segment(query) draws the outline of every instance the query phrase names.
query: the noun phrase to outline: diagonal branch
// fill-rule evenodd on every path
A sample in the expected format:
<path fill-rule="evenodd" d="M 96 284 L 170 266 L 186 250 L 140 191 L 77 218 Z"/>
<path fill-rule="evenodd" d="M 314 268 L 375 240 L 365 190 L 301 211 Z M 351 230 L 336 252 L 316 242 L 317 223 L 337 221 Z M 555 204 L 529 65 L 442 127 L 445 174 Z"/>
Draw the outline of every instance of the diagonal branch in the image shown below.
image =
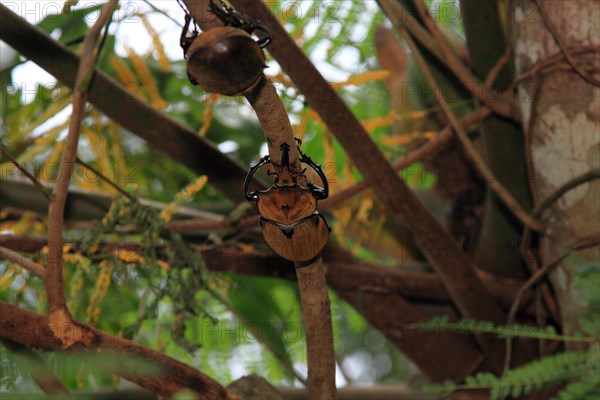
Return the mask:
<path fill-rule="evenodd" d="M 465 131 L 462 127 L 445 99 L 441 94 L 439 88 L 435 83 L 435 79 L 417 46 L 408 32 L 404 28 L 400 28 L 400 31 L 404 37 L 412 51 L 425 77 L 433 91 L 436 93 L 436 97 L 447 118 L 462 144 L 469 158 L 474 162 L 474 166 L 483 178 L 484 177 L 491 188 L 503 202 L 523 224 L 537 231 L 542 231 L 545 227 L 525 211 L 512 195 L 499 181 L 492 173 Z"/>
<path fill-rule="evenodd" d="M 245 200 L 240 188 L 247 172 L 234 160 L 221 152 L 210 142 L 197 136 L 194 131 L 161 113 L 135 97 L 130 90 L 117 83 L 105 74 L 96 69 L 94 79 L 88 89 L 90 103 L 124 128 L 147 141 L 149 145 L 166 154 L 195 173 L 209 176 L 211 184 L 228 198 L 235 203 Z M 64 85 L 73 89 L 79 57 L 63 45 L 57 42 L 44 32 L 22 19 L 3 4 L 0 4 L 0 38 L 23 55 L 51 74 Z M 257 181 L 253 184 L 258 188 L 265 189 L 264 185 Z"/>
<path fill-rule="evenodd" d="M 0 258 L 3 258 L 18 265 L 37 276 L 37 277 L 45 281 L 46 274 L 46 270 L 28 258 L 10 249 L 0 245 Z"/>
<path fill-rule="evenodd" d="M 418 39 L 422 45 L 428 49 L 440 62 L 447 66 L 466 88 L 497 114 L 513 120 L 519 120 L 519 115 L 513 102 L 506 96 L 483 84 L 458 58 L 450 48 L 436 26 L 432 27 L 429 20 L 433 21 L 425 6 L 417 4 L 415 8 L 419 11 L 426 24 L 433 35 L 425 30 L 421 24 L 404 8 L 400 2 L 390 1 L 378 1 L 378 4 L 398 29 L 406 29 Z"/>
<path fill-rule="evenodd" d="M 400 161 L 396 162 L 393 166 L 396 171 L 401 171 L 407 168 L 414 163 L 422 160 L 427 157 L 431 157 L 443 149 L 453 136 L 451 127 L 447 125 L 436 138 L 403 157 Z M 351 197 L 361 192 L 370 186 L 364 181 L 362 181 L 353 185 L 338 192 L 319 204 L 319 210 L 325 210 L 330 209 L 347 200 Z M 462 118 L 459 123 L 466 129 L 472 125 L 485 119 L 491 114 L 491 110 L 487 106 L 483 106 L 477 111 Z"/>
<path fill-rule="evenodd" d="M 36 384 L 48 395 L 69 395 L 69 391 L 55 375 L 42 358 L 37 355 L 33 350 L 26 346 L 8 339 L 0 339 L 2 345 L 9 351 L 19 364 L 23 366 L 29 373 Z"/>
<path fill-rule="evenodd" d="M 96 354 L 100 353 L 110 356 L 118 355 L 134 358 L 151 370 L 157 370 L 158 374 L 146 375 L 119 363 L 113 363 L 114 373 L 151 391 L 160 396 L 170 397 L 183 389 L 189 389 L 197 393 L 199 400 L 240 400 L 237 396 L 233 395 L 213 379 L 189 366 L 163 354 L 140 345 L 134 342 L 117 337 L 91 327 L 75 323 L 71 324 L 67 323 L 60 325 L 59 329 L 72 338 L 76 347 L 94 350 Z M 0 302 L 0 338 L 7 339 L 26 346 L 48 351 L 60 351 L 64 350 L 62 343 L 52 332 L 57 328 L 52 326 L 49 317 L 40 314 L 25 310 L 5 302 Z"/>

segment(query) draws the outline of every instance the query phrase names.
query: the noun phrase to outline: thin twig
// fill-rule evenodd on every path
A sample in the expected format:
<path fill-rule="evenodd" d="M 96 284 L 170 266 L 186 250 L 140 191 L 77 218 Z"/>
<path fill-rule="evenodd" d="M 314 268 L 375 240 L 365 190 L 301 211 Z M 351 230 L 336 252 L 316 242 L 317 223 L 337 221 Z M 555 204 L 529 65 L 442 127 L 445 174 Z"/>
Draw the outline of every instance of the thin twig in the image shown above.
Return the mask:
<path fill-rule="evenodd" d="M 530 215 L 526 213 L 512 195 L 499 181 L 490 170 L 462 127 L 445 99 L 440 92 L 432 73 L 430 69 L 412 38 L 405 28 L 401 32 L 412 51 L 427 81 L 436 94 L 436 98 L 457 135 L 463 146 L 468 157 L 474 162 L 474 166 L 483 178 L 484 177 L 493 191 L 522 223 L 536 231 L 540 231 L 544 230 L 544 226 Z"/>
<path fill-rule="evenodd" d="M 537 217 L 541 216 L 541 213 L 555 202 L 566 193 L 580 185 L 581 185 L 596 179 L 600 179 L 600 168 L 589 171 L 577 177 L 576 177 L 562 185 L 557 189 L 549 196 L 545 199 L 537 206 L 534 208 L 533 215 Z"/>
<path fill-rule="evenodd" d="M 507 325 L 510 325 L 514 323 L 519 306 L 524 293 L 528 290 L 541 279 L 553 268 L 569 256 L 575 251 L 582 250 L 600 245 L 600 232 L 596 232 L 593 234 L 582 238 L 570 245 L 567 251 L 542 267 L 524 284 L 518 292 L 515 298 L 508 315 Z M 505 373 L 510 367 L 510 362 L 511 346 L 507 345 L 506 349 L 506 353 L 504 369 Z M 507 343 L 509 344 L 510 338 L 507 338 Z"/>
<path fill-rule="evenodd" d="M 484 82 L 484 88 L 492 87 L 497 78 L 510 59 L 513 52 L 511 47 L 507 47 L 503 54 L 489 72 Z"/>
<path fill-rule="evenodd" d="M 44 280 L 46 276 L 46 270 L 28 258 L 18 253 L 3 246 L 0 246 L 0 257 L 1 257 L 20 266 L 26 270 L 32 273 L 42 280 Z"/>
<path fill-rule="evenodd" d="M 18 163 L 18 161 L 13 158 L 8 152 L 4 146 L 0 144 L 0 152 L 9 159 L 9 161 L 31 181 L 40 191 L 49 202 L 50 200 L 50 196 L 46 188 L 39 182 L 35 176 L 34 176 Z"/>
<path fill-rule="evenodd" d="M 150 2 L 151 1 L 145 0 L 141 0 L 150 7 L 153 11 L 158 13 L 162 15 L 170 20 L 175 23 L 178 27 L 182 27 L 183 25 L 182 23 L 174 18 L 168 13 L 160 9 Z"/>
<path fill-rule="evenodd" d="M 449 142 L 453 135 L 451 126 L 446 126 L 436 138 L 408 154 L 393 165 L 394 169 L 399 172 L 407 168 L 414 163 L 422 160 L 426 157 L 434 155 L 443 148 Z M 331 196 L 327 199 L 319 203 L 319 210 L 322 211 L 336 207 L 339 204 L 346 201 L 369 187 L 366 181 L 361 181 Z M 477 111 L 462 118 L 459 122 L 466 130 L 472 125 L 485 119 L 492 113 L 488 106 L 483 106 Z"/>
<path fill-rule="evenodd" d="M 49 249 L 47 270 L 45 284 L 49 306 L 49 312 L 62 311 L 70 318 L 66 305 L 62 275 L 62 249 L 63 245 L 62 232 L 64 221 L 64 214 L 69 182 L 74 169 L 77 148 L 81 127 L 81 123 L 85 109 L 87 95 L 86 91 L 94 72 L 94 50 L 102 28 L 110 19 L 116 4 L 118 0 L 109 0 L 102 8 L 98 19 L 88 32 L 84 40 L 82 53 L 76 77 L 76 84 L 73 97 L 73 108 L 66 141 L 61 160 L 58 179 L 50 202 L 48 222 L 48 243 Z"/>
<path fill-rule="evenodd" d="M 476 97 L 493 110 L 498 113 L 505 113 L 508 109 L 509 115 L 500 114 L 516 120 L 517 113 L 516 109 L 509 99 L 505 98 L 499 93 L 492 88 L 481 84 L 477 78 L 461 61 L 456 55 L 441 32 L 436 22 L 430 14 L 425 3 L 421 0 L 412 0 L 415 7 L 426 25 L 438 43 L 444 56 L 444 60 L 456 76 L 468 90 L 472 92 Z"/>
<path fill-rule="evenodd" d="M 103 181 L 108 184 L 126 197 L 130 200 L 134 200 L 134 197 L 121 187 L 92 166 L 82 160 L 77 156 L 76 158 L 76 162 L 92 172 Z"/>
<path fill-rule="evenodd" d="M 571 251 L 593 246 L 597 243 L 593 242 L 598 238 L 598 233 L 591 235 L 579 240 L 574 244 L 570 246 L 569 252 L 541 268 L 538 268 L 537 262 L 533 253 L 529 247 L 531 239 L 531 231 L 526 227 L 523 234 L 521 246 L 521 251 L 533 275 L 528 281 L 519 291 L 513 302 L 508 318 L 507 324 L 513 323 L 523 294 L 553 266 L 553 263 L 559 263 L 565 257 L 569 255 Z M 544 211 L 569 191 L 583 184 L 595 179 L 600 179 L 600 169 L 594 169 L 567 182 L 561 186 L 534 208 L 533 215 L 537 217 L 541 216 Z M 504 372 L 510 368 L 512 353 L 512 344 L 510 338 L 506 339 L 506 350 L 504 366 Z M 559 313 L 556 307 L 550 307 L 551 304 L 555 305 L 554 301 L 550 301 L 546 298 L 546 302 L 553 317 L 558 320 L 555 314 Z M 545 298 L 549 293 L 549 289 L 545 285 L 542 289 Z M 546 291 L 543 290 L 546 287 Z"/>
<path fill-rule="evenodd" d="M 558 31 L 550 20 L 549 16 L 542 6 L 539 0 L 532 0 L 538 8 L 545 23 L 549 31 L 556 41 L 564 55 L 567 61 L 580 76 L 589 82 L 597 86 L 600 86 L 600 81 L 594 77 L 584 71 L 577 63 L 572 56 L 564 39 Z"/>
<path fill-rule="evenodd" d="M 515 106 L 508 97 L 484 86 L 480 80 L 461 62 L 448 45 L 431 17 L 427 12 L 426 6 L 416 6 L 428 27 L 432 31 L 433 36 L 422 27 L 399 2 L 387 1 L 378 0 L 378 3 L 395 26 L 399 31 L 406 30 L 417 37 L 428 37 L 426 43 L 432 41 L 436 42 L 437 46 L 425 45 L 422 39 L 420 41 L 428 50 L 435 49 L 432 53 L 438 60 L 448 67 L 453 74 L 459 79 L 463 86 L 496 113 L 510 119 L 514 120 L 518 122 L 520 118 Z"/>

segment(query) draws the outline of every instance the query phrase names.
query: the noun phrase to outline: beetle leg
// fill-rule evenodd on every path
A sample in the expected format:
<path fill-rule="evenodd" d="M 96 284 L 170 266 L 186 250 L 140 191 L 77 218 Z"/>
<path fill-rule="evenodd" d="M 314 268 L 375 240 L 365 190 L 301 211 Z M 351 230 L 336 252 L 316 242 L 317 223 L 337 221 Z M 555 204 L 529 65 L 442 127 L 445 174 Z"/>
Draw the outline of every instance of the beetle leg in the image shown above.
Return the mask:
<path fill-rule="evenodd" d="M 240 27 L 242 24 L 240 20 L 237 16 L 235 10 L 227 6 L 222 0 L 220 7 L 212 0 L 211 0 L 209 4 L 209 10 L 219 18 L 223 23 L 226 26 Z"/>
<path fill-rule="evenodd" d="M 270 163 L 270 158 L 268 154 L 260 159 L 258 163 L 249 169 L 248 173 L 244 181 L 243 188 L 245 194 L 246 200 L 254 202 L 258 201 L 258 191 L 248 192 L 248 186 L 252 177 L 257 170 L 265 164 Z"/>
<path fill-rule="evenodd" d="M 191 41 L 187 34 L 192 18 L 190 14 L 186 13 L 185 18 L 185 20 L 180 37 L 180 45 L 183 50 L 185 58 L 187 51 L 191 43 Z"/>
<path fill-rule="evenodd" d="M 301 156 L 300 161 L 310 166 L 318 175 L 321 179 L 323 183 L 323 187 L 322 188 L 318 186 L 311 182 L 307 182 L 307 184 L 311 190 L 313 194 L 318 200 L 322 200 L 328 198 L 328 183 L 327 179 L 322 170 L 320 165 L 314 163 L 311 158 L 303 153 L 298 149 Z"/>
<path fill-rule="evenodd" d="M 254 23 L 250 26 L 252 30 L 258 30 L 263 32 L 264 36 L 260 37 L 257 41 L 257 43 L 259 47 L 264 48 L 269 45 L 272 41 L 272 38 L 270 33 L 262 24 L 258 23 Z"/>

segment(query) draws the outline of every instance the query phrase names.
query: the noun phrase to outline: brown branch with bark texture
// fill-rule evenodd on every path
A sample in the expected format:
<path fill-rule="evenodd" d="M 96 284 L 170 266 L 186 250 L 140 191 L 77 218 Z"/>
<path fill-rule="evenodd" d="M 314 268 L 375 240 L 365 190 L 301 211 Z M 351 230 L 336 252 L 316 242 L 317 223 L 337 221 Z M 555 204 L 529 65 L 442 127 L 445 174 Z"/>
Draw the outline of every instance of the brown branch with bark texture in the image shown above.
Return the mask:
<path fill-rule="evenodd" d="M 541 217 L 544 211 L 563 196 L 567 192 L 583 184 L 596 179 L 600 179 L 600 169 L 594 169 L 575 178 L 565 183 L 555 190 L 552 194 L 537 205 L 531 213 L 537 218 Z M 536 275 L 540 269 L 537 260 L 530 247 L 531 245 L 532 231 L 526 227 L 523 232 L 521 240 L 520 250 L 532 275 Z M 554 320 L 560 322 L 560 314 L 557 305 L 547 284 L 544 281 L 541 285 L 541 291 L 549 311 Z"/>
<path fill-rule="evenodd" d="M 23 174 L 36 186 L 48 201 L 50 201 L 50 196 L 46 189 L 38 180 L 37 178 L 19 164 L 18 161 L 11 156 L 3 145 L 0 145 L 0 151 L 4 156 L 8 158 L 11 163 Z"/>
<path fill-rule="evenodd" d="M 46 270 L 34 262 L 20 254 L 2 245 L 0 248 L 0 257 L 18 265 L 37 276 L 37 277 L 45 281 L 46 274 Z"/>
<path fill-rule="evenodd" d="M 523 233 L 520 249 L 532 275 L 529 279 L 519 290 L 509 312 L 507 323 L 509 325 L 514 323 L 524 293 L 548 273 L 550 269 L 557 265 L 565 258 L 569 256 L 571 252 L 598 245 L 600 241 L 600 235 L 598 232 L 578 240 L 570 246 L 568 251 L 563 255 L 539 268 L 537 261 L 531 249 L 531 239 L 532 231 L 526 228 Z M 596 179 L 600 179 L 600 169 L 594 169 L 575 178 L 565 183 L 558 188 L 549 196 L 541 202 L 534 208 L 533 215 L 540 217 L 545 210 L 557 201 L 565 194 L 569 191 L 581 185 Z M 559 317 L 558 307 L 551 294 L 548 285 L 542 282 L 541 287 L 542 293 L 551 314 L 558 323 Z M 512 353 L 512 342 L 510 338 L 506 338 L 506 350 L 504 366 L 504 372 L 510 368 Z"/>
<path fill-rule="evenodd" d="M 212 185 L 234 203 L 244 201 L 244 197 L 239 188 L 244 180 L 246 172 L 237 161 L 220 152 L 214 144 L 198 136 L 194 131 L 161 113 L 136 97 L 129 91 L 99 70 L 95 70 L 93 81 L 88 89 L 90 103 L 124 128 L 147 141 L 150 146 L 167 155 L 196 173 L 208 175 Z M 75 53 L 56 41 L 37 27 L 32 25 L 7 8 L 4 4 L 0 4 L 0 38 L 28 59 L 34 62 L 65 85 L 73 89 L 79 58 Z M 256 179 L 254 185 L 262 190 L 266 187 Z"/>
<path fill-rule="evenodd" d="M 393 168 L 399 172 L 407 168 L 414 163 L 422 160 L 426 157 L 431 157 L 444 148 L 449 142 L 453 136 L 452 127 L 446 126 L 436 138 L 406 155 L 399 161 L 393 164 Z M 320 203 L 319 210 L 325 210 L 330 209 L 370 187 L 365 181 L 362 181 L 342 190 Z M 459 122 L 464 129 L 467 129 L 474 124 L 483 120 L 489 116 L 492 112 L 487 106 L 483 106 L 477 111 L 462 118 Z"/>
<path fill-rule="evenodd" d="M 417 243 L 443 281 L 463 316 L 471 318 L 494 321 L 500 323 L 504 321 L 503 313 L 495 301 L 485 288 L 475 273 L 473 264 L 450 236 L 417 198 L 384 157 L 356 117 L 339 97 L 269 10 L 262 2 L 251 0 L 231 0 L 237 9 L 262 22 L 272 34 L 273 41 L 268 50 L 275 58 L 305 96 L 311 107 L 315 109 L 345 150 L 386 209 L 390 217 L 400 224 L 409 226 Z"/>
<path fill-rule="evenodd" d="M 8 339 L 0 339 L 2 344 L 13 356 L 19 365 L 23 366 L 26 371 L 30 374 L 32 379 L 45 394 L 50 395 L 61 395 L 69 397 L 70 392 L 56 376 L 43 359 L 31 349 L 27 346 Z"/>
<path fill-rule="evenodd" d="M 554 38 L 559 46 L 565 58 L 569 64 L 582 78 L 595 85 L 600 87 L 600 80 L 589 74 L 584 70 L 580 67 L 574 59 L 565 41 L 565 40 L 555 27 L 548 15 L 543 6 L 539 0 L 533 0 L 539 10 L 543 20 L 551 34 Z"/>
<path fill-rule="evenodd" d="M 400 28 L 404 37 L 412 51 L 414 56 L 431 88 L 436 93 L 436 97 L 447 118 L 462 144 L 468 157 L 474 162 L 474 166 L 482 177 L 485 178 L 490 187 L 503 202 L 519 220 L 525 225 L 536 231 L 543 231 L 545 227 L 541 223 L 525 212 L 521 206 L 512 195 L 499 181 L 492 173 L 465 131 L 460 124 L 447 102 L 443 97 L 428 66 L 409 33 L 404 28 Z"/>
<path fill-rule="evenodd" d="M 547 263 L 541 268 L 537 270 L 519 290 L 511 306 L 508 316 L 507 325 L 514 324 L 518 310 L 525 292 L 529 291 L 531 288 L 548 274 L 550 270 L 558 265 L 575 251 L 583 250 L 600 245 L 600 232 L 595 232 L 595 233 L 579 239 L 569 246 L 566 252 L 553 260 Z M 507 342 L 504 368 L 504 372 L 510 369 L 512 352 L 511 345 L 512 339 L 507 337 L 506 342 Z"/>
<path fill-rule="evenodd" d="M 66 306 L 62 274 L 62 249 L 63 245 L 62 232 L 64 221 L 64 212 L 68 191 L 68 187 L 74 168 L 82 120 L 87 102 L 87 89 L 93 77 L 94 67 L 94 52 L 101 30 L 111 17 L 117 0 L 110 0 L 102 7 L 99 18 L 90 29 L 84 38 L 82 54 L 76 76 L 73 98 L 73 108 L 66 140 L 61 159 L 57 181 L 50 202 L 48 218 L 48 244 L 49 248 L 47 269 L 44 283 L 48 300 L 48 311 L 51 318 L 56 313 L 61 313 L 64 317 L 71 318 Z"/>
<path fill-rule="evenodd" d="M 296 269 L 299 286 L 307 346 L 308 374 L 307 384 L 310 400 L 331 400 L 336 398 L 335 371 L 335 356 L 333 342 L 330 302 L 320 249 L 316 250 L 320 252 L 308 263 L 296 263 Z M 244 91 L 245 97 L 256 112 L 268 145 L 270 161 L 275 171 L 285 166 L 292 173 L 301 171 L 301 166 L 291 124 L 284 106 L 271 81 L 261 73 L 257 82 Z M 209 35 L 208 22 L 215 24 L 215 19 L 208 17 L 211 13 L 208 7 L 210 1 L 184 1 L 195 20 L 205 31 L 204 35 Z M 287 144 L 287 166 L 283 165 L 283 144 Z M 188 72 L 192 65 L 193 53 L 188 55 Z M 196 41 L 202 40 L 199 36 Z"/>
<path fill-rule="evenodd" d="M 410 303 L 418 306 L 421 303 L 451 303 L 452 299 L 439 277 L 430 272 L 407 272 L 402 264 L 392 268 L 384 267 L 371 263 L 353 261 L 347 253 L 332 245 L 325 247 L 324 252 L 327 281 L 330 288 L 339 292 L 358 292 L 405 297 Z M 283 261 L 276 255 L 258 252 L 245 254 L 241 258 L 238 250 L 226 247 L 199 251 L 206 263 L 207 268 L 215 272 L 228 272 L 241 275 L 262 276 L 288 280 L 296 280 L 295 268 L 292 262 Z M 524 282 L 508 278 L 496 277 L 477 269 L 478 276 L 504 309 L 509 310 L 517 292 Z M 44 236 L 17 236 L 0 234 L 0 245 L 23 258 L 22 253 L 38 253 L 48 244 Z M 142 246 L 138 243 L 105 242 L 100 244 L 102 252 L 109 254 L 119 251 L 141 252 Z M 84 251 L 78 242 L 69 242 L 68 245 L 75 251 Z M 159 259 L 167 259 L 163 248 L 159 247 L 157 252 Z M 526 294 L 524 302 L 531 301 L 531 293 Z M 535 314 L 529 308 L 525 314 L 530 317 Z"/>
<path fill-rule="evenodd" d="M 506 118 L 519 121 L 520 117 L 513 101 L 504 94 L 499 93 L 490 87 L 483 84 L 458 58 L 449 46 L 427 11 L 427 7 L 421 3 L 415 3 L 415 7 L 432 33 L 427 32 L 422 26 L 399 2 L 391 1 L 378 1 L 379 5 L 398 30 L 405 29 L 415 36 L 419 41 L 423 45 L 459 79 L 463 86 L 496 113 Z M 437 43 L 432 46 L 431 42 Z"/>
<path fill-rule="evenodd" d="M 47 351 L 64 351 L 63 342 L 53 333 L 57 330 L 61 331 L 63 335 L 71 337 L 74 348 L 89 350 L 110 356 L 117 354 L 133 358 L 138 361 L 127 367 L 127 363 L 116 363 L 112 365 L 115 374 L 153 392 L 158 395 L 169 397 L 184 389 L 192 390 L 198 395 L 198 400 L 241 400 L 211 378 L 185 364 L 156 351 L 149 349 L 134 342 L 117 337 L 97 329 L 76 323 L 61 322 L 58 326 L 54 326 L 49 317 L 19 308 L 5 302 L 0 302 L 0 337 L 30 347 Z M 140 364 L 154 372 L 150 375 L 140 373 Z"/>

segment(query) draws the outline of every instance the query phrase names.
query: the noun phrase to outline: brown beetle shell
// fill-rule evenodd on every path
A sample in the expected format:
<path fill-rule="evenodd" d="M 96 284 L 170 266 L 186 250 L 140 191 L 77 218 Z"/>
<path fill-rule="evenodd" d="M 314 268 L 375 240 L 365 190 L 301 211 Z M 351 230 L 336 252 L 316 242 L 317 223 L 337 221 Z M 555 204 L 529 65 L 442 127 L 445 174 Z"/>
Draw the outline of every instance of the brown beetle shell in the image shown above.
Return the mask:
<path fill-rule="evenodd" d="M 290 225 L 284 225 L 275 223 L 260 216 L 259 222 L 261 230 L 266 241 L 275 252 L 282 257 L 288 260 L 296 262 L 309 261 L 318 255 L 327 243 L 329 234 L 329 228 L 324 217 L 316 211 L 313 214 L 294 224 Z"/>
<path fill-rule="evenodd" d="M 267 219 L 280 224 L 287 225 L 291 225 L 301 220 L 310 216 L 316 211 L 317 201 L 310 190 L 294 184 L 293 186 L 274 186 L 269 189 L 258 194 L 258 210 L 260 215 Z"/>
<path fill-rule="evenodd" d="M 250 35 L 241 29 L 230 27 L 217 27 L 202 33 L 193 41 L 187 52 L 188 73 L 205 91 L 233 96 L 247 94 L 261 79 L 265 65 L 265 57 L 263 51 Z"/>

